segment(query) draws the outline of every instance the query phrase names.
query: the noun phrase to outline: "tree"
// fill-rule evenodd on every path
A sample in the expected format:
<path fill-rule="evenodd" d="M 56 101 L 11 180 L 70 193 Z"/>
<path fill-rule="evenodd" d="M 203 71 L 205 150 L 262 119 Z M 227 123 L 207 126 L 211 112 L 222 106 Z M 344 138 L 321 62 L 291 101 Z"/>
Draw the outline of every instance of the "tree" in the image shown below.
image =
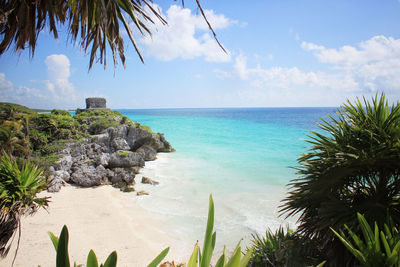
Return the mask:
<path fill-rule="evenodd" d="M 310 152 L 303 154 L 298 160 L 299 164 L 298 171 L 300 177 L 291 181 L 289 195 L 285 200 L 281 211 L 288 215 L 299 214 L 299 225 L 298 230 L 306 238 L 316 239 L 326 249 L 334 249 L 335 238 L 329 228 L 339 229 L 345 224 L 352 228 L 358 228 L 357 212 L 363 214 L 368 221 L 376 222 L 382 227 L 389 213 L 398 227 L 400 222 L 400 103 L 390 106 L 383 96 L 373 98 L 371 103 L 364 98 L 362 103 L 358 98 L 354 105 L 349 101 L 340 108 L 336 115 L 319 124 L 321 132 L 312 132 L 308 141 L 312 146 Z"/>
<path fill-rule="evenodd" d="M 26 132 L 26 127 L 22 123 L 18 121 L 4 121 L 2 125 L 0 125 L 0 151 L 4 151 L 12 158 L 14 154 L 18 154 L 27 155 L 30 153 L 29 146 L 29 137 L 23 134 L 22 131 L 24 128 Z"/>
<path fill-rule="evenodd" d="M 115 68 L 117 64 L 117 53 L 125 68 L 124 44 L 120 28 L 120 22 L 128 34 L 128 35 L 141 61 L 144 62 L 132 32 L 129 21 L 143 35 L 147 34 L 152 35 L 147 25 L 154 24 L 157 19 L 163 24 L 167 24 L 160 11 L 154 7 L 151 0 L 35 0 L 0 0 L 0 32 L 2 39 L 0 46 L 0 56 L 13 45 L 16 51 L 24 49 L 27 44 L 33 57 L 39 33 L 47 26 L 54 37 L 58 38 L 58 27 L 65 24 L 73 41 L 77 41 L 86 52 L 91 46 L 89 70 L 92 66 L 98 50 L 100 61 L 106 68 L 106 53 L 107 47 L 111 48 Z M 220 47 L 225 51 L 217 39 L 216 35 L 206 17 L 199 0 L 195 0 L 199 9 Z"/>

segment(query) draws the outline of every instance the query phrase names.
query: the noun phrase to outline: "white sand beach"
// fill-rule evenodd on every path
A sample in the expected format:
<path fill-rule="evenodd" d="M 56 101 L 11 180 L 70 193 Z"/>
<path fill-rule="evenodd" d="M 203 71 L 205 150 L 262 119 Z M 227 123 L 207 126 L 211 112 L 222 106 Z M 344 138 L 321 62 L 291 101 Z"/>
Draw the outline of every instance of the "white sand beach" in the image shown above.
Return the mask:
<path fill-rule="evenodd" d="M 145 266 L 165 248 L 171 245 L 173 241 L 166 233 L 161 230 L 162 225 L 145 210 L 135 203 L 136 193 L 124 193 L 110 186 L 103 186 L 95 188 L 79 188 L 68 185 L 57 193 L 42 192 L 40 196 L 51 196 L 51 201 L 47 211 L 42 209 L 32 216 L 22 218 L 22 235 L 18 254 L 14 266 L 28 267 L 32 266 L 37 267 L 40 263 L 41 267 L 55 266 L 56 252 L 46 231 L 50 231 L 58 236 L 64 224 L 68 225 L 69 235 L 69 253 L 71 262 L 86 263 L 86 258 L 91 248 L 94 250 L 100 262 L 104 262 L 106 258 L 114 249 L 118 252 L 118 266 Z M 14 248 L 6 258 L 0 261 L 0 266 L 10 266 L 14 255 Z M 127 206 L 122 203 L 131 203 L 129 213 L 138 215 L 130 218 L 125 215 Z M 175 253 L 171 251 L 166 259 L 173 259 Z M 17 246 L 15 238 L 13 247 Z"/>

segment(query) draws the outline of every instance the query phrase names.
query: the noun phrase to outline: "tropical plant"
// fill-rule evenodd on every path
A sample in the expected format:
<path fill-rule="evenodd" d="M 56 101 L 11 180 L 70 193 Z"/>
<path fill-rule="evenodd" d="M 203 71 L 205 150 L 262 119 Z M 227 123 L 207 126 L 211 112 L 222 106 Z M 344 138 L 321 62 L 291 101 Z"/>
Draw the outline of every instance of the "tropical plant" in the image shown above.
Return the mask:
<path fill-rule="evenodd" d="M 312 145 L 310 152 L 301 155 L 298 161 L 300 165 L 297 169 L 300 177 L 291 181 L 289 195 L 284 201 L 281 212 L 290 215 L 299 214 L 299 223 L 298 232 L 306 238 L 312 238 L 318 240 L 327 254 L 334 255 L 337 242 L 329 228 L 338 229 L 345 224 L 352 228 L 358 225 L 356 213 L 362 213 L 368 221 L 376 221 L 380 226 L 385 222 L 387 213 L 391 214 L 396 225 L 400 224 L 400 207 L 399 203 L 400 191 L 400 103 L 389 105 L 384 95 L 376 96 L 369 102 L 364 97 L 362 102 L 358 98 L 353 105 L 349 100 L 341 107 L 335 116 L 330 116 L 329 121 L 324 120 L 319 124 L 320 132 L 311 132 L 308 142 Z M 334 257 L 338 259 L 345 257 Z"/>
<path fill-rule="evenodd" d="M 280 226 L 275 233 L 268 229 L 267 228 L 265 236 L 253 235 L 252 244 L 250 247 L 253 251 L 253 253 L 249 265 L 251 267 L 262 267 L 266 266 L 270 267 L 279 266 L 284 266 L 288 267 L 293 266 L 310 266 L 318 263 L 317 256 L 311 257 L 307 248 L 314 245 L 311 241 L 302 239 L 296 232 L 288 228 L 286 230 Z"/>
<path fill-rule="evenodd" d="M 47 27 L 54 37 L 58 39 L 59 25 L 65 25 L 73 41 L 77 41 L 86 52 L 91 46 L 89 70 L 91 68 L 97 53 L 99 51 L 100 62 L 106 66 L 106 52 L 108 48 L 112 51 L 114 64 L 116 68 L 118 54 L 125 68 L 124 44 L 120 28 L 120 23 L 126 31 L 141 61 L 144 62 L 132 33 L 131 24 L 143 35 L 151 33 L 149 26 L 159 20 L 163 25 L 168 23 L 162 18 L 160 9 L 154 7 L 152 1 L 140 0 L 122 0 L 118 1 L 110 0 L 48 0 L 28 1 L 11 0 L 7 1 L 0 1 L 0 32 L 2 39 L 0 46 L 1 55 L 13 45 L 16 51 L 24 49 L 28 46 L 32 56 L 34 55 L 37 39 L 41 31 Z M 200 0 L 194 0 L 218 43 L 215 33 L 208 22 L 200 4 Z"/>
<path fill-rule="evenodd" d="M 217 232 L 213 231 L 214 225 L 214 205 L 213 200 L 210 194 L 209 201 L 209 207 L 207 223 L 205 235 L 203 248 L 202 253 L 197 242 L 195 246 L 191 256 L 186 266 L 189 267 L 206 267 L 210 266 L 210 264 L 215 246 L 216 238 L 216 233 Z M 225 251 L 225 248 L 223 254 L 219 258 L 216 263 L 215 267 L 245 267 L 248 263 L 253 252 L 253 249 L 248 250 L 244 256 L 242 257 L 241 247 L 239 242 L 230 258 L 227 258 Z M 158 265 L 149 265 L 149 267 L 155 267 Z"/>
<path fill-rule="evenodd" d="M 59 238 L 54 235 L 53 233 L 49 232 L 48 233 L 52 241 L 54 247 L 56 251 L 56 267 L 70 267 L 70 261 L 68 251 L 68 243 L 69 239 L 68 228 L 64 225 L 60 234 Z M 115 267 L 117 263 L 117 254 L 114 250 L 107 258 L 104 264 L 100 264 L 100 267 Z M 93 250 L 90 250 L 87 258 L 86 267 L 97 267 L 99 266 L 97 257 Z M 74 266 L 82 266 L 75 263 L 74 262 Z"/>
<path fill-rule="evenodd" d="M 28 155 L 30 152 L 29 142 L 29 138 L 23 132 L 23 130 L 27 131 L 22 122 L 23 121 L 4 121 L 0 128 L 0 150 L 4 151 L 12 158 L 14 154 L 19 155 Z"/>
<path fill-rule="evenodd" d="M 346 225 L 344 225 L 352 239 L 354 244 L 346 237 L 347 235 L 340 229 L 340 234 L 331 228 L 331 229 L 338 238 L 363 266 L 372 267 L 400 267 L 400 233 L 397 227 L 394 226 L 390 227 L 386 224 L 384 226 L 384 230 L 380 230 L 376 222 L 374 224 L 374 231 L 366 220 L 362 214 L 357 213 L 358 220 L 361 228 L 364 240 L 363 240 Z"/>
<path fill-rule="evenodd" d="M 213 232 L 214 220 L 214 203 L 211 195 L 210 194 L 208 217 L 203 249 L 201 253 L 198 243 L 196 244 L 186 267 L 209 267 L 212 257 L 216 240 L 216 232 Z M 56 267 L 69 267 L 70 263 L 68 251 L 68 230 L 66 226 L 64 226 L 58 239 L 53 233 L 48 232 L 57 253 L 56 260 Z M 231 257 L 227 258 L 225 250 L 216 263 L 215 267 L 246 267 L 253 252 L 253 249 L 248 250 L 244 256 L 242 256 L 241 247 L 239 242 Z M 163 260 L 169 252 L 169 247 L 161 252 L 147 267 L 157 267 Z M 92 249 L 88 254 L 86 267 L 98 267 L 98 260 Z M 99 265 L 105 267 L 115 267 L 117 262 L 117 254 L 114 250 L 108 257 L 104 265 Z M 77 266 L 76 262 L 73 266 Z"/>
<path fill-rule="evenodd" d="M 46 179 L 42 175 L 42 170 L 37 168 L 36 166 L 26 161 L 20 168 L 16 162 L 10 158 L 4 151 L 0 159 L 0 256 L 5 257 L 9 251 L 11 245 L 10 241 L 18 228 L 19 240 L 21 233 L 21 227 L 20 219 L 22 215 L 30 215 L 36 212 L 39 207 L 46 207 L 48 202 L 47 198 L 40 198 L 35 195 L 47 187 Z"/>

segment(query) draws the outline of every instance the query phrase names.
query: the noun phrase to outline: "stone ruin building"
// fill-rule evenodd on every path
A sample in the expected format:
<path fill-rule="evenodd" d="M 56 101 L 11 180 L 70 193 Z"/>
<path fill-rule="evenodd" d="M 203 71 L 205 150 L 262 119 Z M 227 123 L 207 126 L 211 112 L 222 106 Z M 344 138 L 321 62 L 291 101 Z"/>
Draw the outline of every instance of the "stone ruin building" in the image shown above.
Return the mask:
<path fill-rule="evenodd" d="M 105 98 L 97 97 L 93 97 L 91 98 L 86 98 L 86 110 L 101 109 L 107 109 L 106 104 L 106 100 Z"/>

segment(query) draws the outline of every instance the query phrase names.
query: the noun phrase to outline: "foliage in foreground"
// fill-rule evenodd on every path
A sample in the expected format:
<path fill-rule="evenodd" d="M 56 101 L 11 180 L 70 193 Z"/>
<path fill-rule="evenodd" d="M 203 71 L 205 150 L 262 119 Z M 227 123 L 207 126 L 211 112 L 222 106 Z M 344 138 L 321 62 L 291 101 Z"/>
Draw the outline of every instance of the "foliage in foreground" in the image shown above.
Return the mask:
<path fill-rule="evenodd" d="M 384 224 L 384 230 L 380 230 L 376 222 L 374 224 L 374 231 L 365 219 L 364 216 L 359 213 L 357 215 L 364 241 L 361 238 L 346 225 L 344 225 L 353 241 L 350 241 L 344 231 L 340 230 L 340 234 L 331 228 L 331 229 L 338 238 L 363 266 L 372 267 L 396 267 L 400 266 L 400 234 L 397 227 Z"/>
<path fill-rule="evenodd" d="M 294 267 L 309 266 L 317 264 L 320 262 L 316 256 L 311 257 L 307 248 L 313 245 L 311 241 L 303 239 L 295 232 L 287 227 L 286 232 L 283 227 L 279 227 L 279 229 L 274 233 L 267 229 L 265 236 L 255 235 L 253 238 L 251 247 L 253 251 L 249 266 L 252 267 L 270 267 L 279 266 Z"/>
<path fill-rule="evenodd" d="M 335 117 L 330 117 L 330 121 L 323 121 L 320 125 L 321 132 L 312 132 L 310 136 L 311 151 L 302 155 L 298 160 L 300 165 L 298 169 L 299 178 L 292 180 L 289 195 L 284 201 L 282 211 L 288 215 L 300 214 L 298 232 L 307 238 L 316 240 L 323 248 L 324 253 L 334 257 L 328 259 L 331 263 L 337 260 L 343 260 L 340 244 L 328 227 L 339 229 L 345 224 L 354 230 L 358 225 L 356 213 L 362 213 L 368 221 L 376 221 L 381 227 L 384 223 L 389 212 L 397 226 L 400 222 L 400 207 L 399 203 L 400 187 L 400 104 L 389 105 L 384 95 L 377 95 L 370 102 L 365 99 L 362 103 L 358 98 L 354 105 L 349 101 L 340 108 Z"/>
<path fill-rule="evenodd" d="M 47 206 L 47 198 L 40 198 L 36 197 L 37 193 L 45 189 L 47 185 L 46 180 L 43 176 L 43 171 L 34 165 L 28 162 L 24 162 L 20 168 L 15 160 L 11 160 L 7 153 L 3 152 L 0 159 L 0 256 L 6 256 L 10 248 L 10 240 L 20 226 L 20 216 L 28 214 L 32 214 L 36 212 L 38 208 Z"/>
<path fill-rule="evenodd" d="M 29 47 L 31 56 L 34 55 L 37 39 L 41 31 L 46 29 L 53 34 L 54 38 L 58 38 L 58 28 L 63 24 L 73 41 L 77 41 L 85 52 L 91 47 L 89 66 L 89 70 L 97 56 L 99 61 L 106 66 L 106 51 L 110 49 L 113 56 L 114 66 L 117 66 L 117 53 L 125 67 L 124 42 L 120 27 L 126 31 L 140 59 L 144 62 L 135 41 L 132 30 L 134 28 L 144 35 L 151 35 L 150 25 L 156 23 L 167 24 L 166 20 L 162 17 L 161 10 L 155 7 L 151 1 L 131 0 L 121 0 L 117 1 L 105 0 L 86 1 L 82 0 L 76 1 L 61 0 L 45 1 L 26 1 L 11 0 L 0 2 L 0 30 L 2 37 L 0 44 L 0 56 L 11 47 L 17 51 Z M 195 2 L 216 40 L 219 44 L 215 34 L 204 13 L 199 0 Z"/>
<path fill-rule="evenodd" d="M 216 240 L 216 232 L 213 232 L 214 222 L 214 203 L 211 195 L 210 194 L 208 217 L 203 249 L 201 252 L 197 242 L 191 256 L 186 266 L 189 267 L 209 267 L 212 258 Z M 70 263 L 68 251 L 68 230 L 66 226 L 64 226 L 58 239 L 53 233 L 49 232 L 49 235 L 57 252 L 56 261 L 56 267 L 69 267 Z M 229 259 L 224 252 L 217 261 L 215 267 L 246 267 L 253 252 L 253 249 L 248 250 L 244 256 L 242 256 L 240 241 Z M 161 252 L 147 267 L 157 267 L 163 260 L 169 252 L 169 247 Z M 117 263 L 117 254 L 114 250 L 108 257 L 104 264 L 99 265 L 105 267 L 115 267 Z M 91 250 L 88 255 L 87 260 L 86 267 L 98 267 L 98 260 L 93 250 Z"/>

